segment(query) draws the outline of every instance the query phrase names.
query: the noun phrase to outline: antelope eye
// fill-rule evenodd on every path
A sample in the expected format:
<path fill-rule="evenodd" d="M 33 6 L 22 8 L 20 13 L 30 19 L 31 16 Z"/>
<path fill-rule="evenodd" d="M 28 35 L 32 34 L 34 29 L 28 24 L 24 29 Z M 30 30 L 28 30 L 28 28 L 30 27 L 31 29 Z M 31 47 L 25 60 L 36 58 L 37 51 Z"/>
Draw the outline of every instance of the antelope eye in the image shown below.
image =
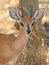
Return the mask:
<path fill-rule="evenodd" d="M 33 22 L 32 25 L 33 26 L 35 22 Z"/>
<path fill-rule="evenodd" d="M 21 21 L 20 24 L 20 25 L 24 27 L 24 25 Z"/>

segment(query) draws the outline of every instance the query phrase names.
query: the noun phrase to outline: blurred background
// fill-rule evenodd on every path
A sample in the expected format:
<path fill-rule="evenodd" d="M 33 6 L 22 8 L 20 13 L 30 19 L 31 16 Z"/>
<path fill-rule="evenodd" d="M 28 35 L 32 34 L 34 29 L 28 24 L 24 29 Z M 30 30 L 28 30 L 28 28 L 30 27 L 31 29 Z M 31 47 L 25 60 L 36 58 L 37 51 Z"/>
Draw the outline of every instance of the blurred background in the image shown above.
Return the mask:
<path fill-rule="evenodd" d="M 15 21 L 14 23 L 14 20 L 9 17 L 8 7 L 11 6 L 11 7 L 15 7 L 15 8 L 19 6 L 19 0 L 0 0 L 0 33 L 4 33 L 7 34 L 5 33 L 9 34 L 12 33 L 14 29 L 15 29 L 13 25 L 14 25 Z M 10 32 L 9 33 L 9 31 L 10 31 Z"/>

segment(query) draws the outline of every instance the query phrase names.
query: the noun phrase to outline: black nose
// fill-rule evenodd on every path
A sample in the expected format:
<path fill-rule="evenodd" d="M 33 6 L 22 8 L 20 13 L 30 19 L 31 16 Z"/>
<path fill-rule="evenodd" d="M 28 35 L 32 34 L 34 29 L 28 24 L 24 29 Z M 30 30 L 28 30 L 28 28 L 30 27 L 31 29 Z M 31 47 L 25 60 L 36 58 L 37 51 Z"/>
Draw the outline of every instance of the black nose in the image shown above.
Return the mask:
<path fill-rule="evenodd" d="M 31 31 L 29 30 L 25 31 L 28 33 L 26 34 L 30 34 Z"/>

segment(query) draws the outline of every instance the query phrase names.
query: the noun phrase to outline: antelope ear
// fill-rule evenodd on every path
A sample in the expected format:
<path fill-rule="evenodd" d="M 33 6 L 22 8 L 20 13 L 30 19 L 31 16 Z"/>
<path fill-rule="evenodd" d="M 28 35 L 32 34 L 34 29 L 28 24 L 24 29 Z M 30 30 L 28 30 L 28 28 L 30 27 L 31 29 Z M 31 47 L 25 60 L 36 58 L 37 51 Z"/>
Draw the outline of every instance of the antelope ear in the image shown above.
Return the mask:
<path fill-rule="evenodd" d="M 21 16 L 21 12 L 17 9 L 15 10 L 14 8 L 10 7 L 8 7 L 10 17 L 14 19 L 18 19 L 16 20 L 21 19 L 20 14 Z"/>
<path fill-rule="evenodd" d="M 47 8 L 41 8 L 37 10 L 34 15 L 32 19 L 34 20 L 35 19 L 40 19 L 44 16 L 46 9 Z"/>

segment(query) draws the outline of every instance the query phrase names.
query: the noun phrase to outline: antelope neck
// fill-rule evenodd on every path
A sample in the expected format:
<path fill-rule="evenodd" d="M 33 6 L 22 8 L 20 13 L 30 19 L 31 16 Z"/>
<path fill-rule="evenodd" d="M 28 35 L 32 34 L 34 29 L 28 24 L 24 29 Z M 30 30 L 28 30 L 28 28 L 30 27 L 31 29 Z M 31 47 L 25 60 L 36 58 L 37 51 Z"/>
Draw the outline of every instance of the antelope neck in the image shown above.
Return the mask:
<path fill-rule="evenodd" d="M 24 32 L 20 30 L 18 37 L 21 39 L 22 38 L 23 40 L 23 38 L 27 40 L 28 40 L 28 35 L 24 33 Z"/>

